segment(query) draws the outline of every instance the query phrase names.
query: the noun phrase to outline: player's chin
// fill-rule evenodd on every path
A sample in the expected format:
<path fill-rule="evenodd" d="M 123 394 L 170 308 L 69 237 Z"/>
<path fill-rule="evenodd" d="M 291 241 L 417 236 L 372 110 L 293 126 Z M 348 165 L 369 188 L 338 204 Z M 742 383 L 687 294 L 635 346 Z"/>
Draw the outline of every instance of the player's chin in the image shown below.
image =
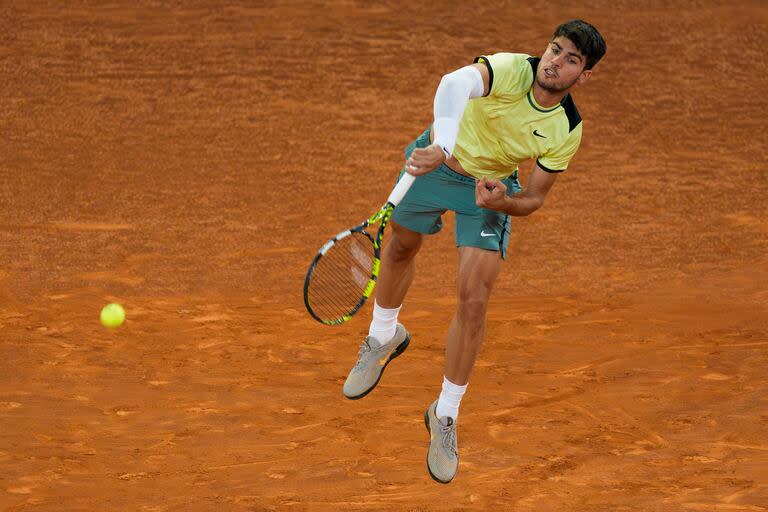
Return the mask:
<path fill-rule="evenodd" d="M 540 87 L 545 90 L 553 93 L 560 92 L 568 88 L 558 79 L 554 77 L 550 78 L 545 76 L 543 77 L 538 77 L 537 82 Z"/>

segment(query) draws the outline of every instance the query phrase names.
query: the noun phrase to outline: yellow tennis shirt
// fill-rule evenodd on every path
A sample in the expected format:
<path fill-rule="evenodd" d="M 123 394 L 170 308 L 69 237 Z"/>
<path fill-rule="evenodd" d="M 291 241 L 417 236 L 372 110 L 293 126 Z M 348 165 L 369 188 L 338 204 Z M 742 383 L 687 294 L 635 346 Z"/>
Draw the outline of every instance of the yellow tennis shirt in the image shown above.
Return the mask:
<path fill-rule="evenodd" d="M 531 92 L 539 59 L 524 54 L 498 53 L 493 55 L 479 57 L 474 61 L 487 65 L 490 79 L 489 92 L 485 97 L 470 100 L 463 115 L 453 154 L 467 172 L 478 179 L 482 177 L 504 179 L 518 169 L 519 163 L 531 159 L 536 159 L 539 166 L 547 172 L 561 172 L 566 170 L 581 141 L 582 125 L 580 116 L 569 93 L 556 107 L 545 108 L 537 104 Z"/>

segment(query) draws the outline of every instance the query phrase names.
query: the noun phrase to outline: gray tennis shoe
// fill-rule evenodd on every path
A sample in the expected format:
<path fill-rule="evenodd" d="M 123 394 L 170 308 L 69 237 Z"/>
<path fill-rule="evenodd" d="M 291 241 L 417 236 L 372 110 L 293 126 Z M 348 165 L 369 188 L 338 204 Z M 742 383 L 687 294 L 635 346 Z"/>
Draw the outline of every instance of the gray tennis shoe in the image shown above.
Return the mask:
<path fill-rule="evenodd" d="M 428 470 L 431 477 L 438 482 L 446 484 L 452 481 L 458 469 L 458 456 L 456 426 L 454 419 L 450 417 L 437 418 L 436 413 L 437 400 L 429 406 L 425 414 L 425 423 L 430 436 L 430 444 L 427 459 Z"/>
<path fill-rule="evenodd" d="M 404 352 L 410 341 L 410 335 L 402 324 L 397 324 L 395 335 L 390 341 L 380 347 L 376 339 L 370 336 L 366 337 L 361 345 L 358 355 L 358 360 L 350 372 L 343 387 L 343 394 L 348 398 L 353 400 L 363 398 L 375 388 L 382 376 L 384 370 L 390 361 Z"/>

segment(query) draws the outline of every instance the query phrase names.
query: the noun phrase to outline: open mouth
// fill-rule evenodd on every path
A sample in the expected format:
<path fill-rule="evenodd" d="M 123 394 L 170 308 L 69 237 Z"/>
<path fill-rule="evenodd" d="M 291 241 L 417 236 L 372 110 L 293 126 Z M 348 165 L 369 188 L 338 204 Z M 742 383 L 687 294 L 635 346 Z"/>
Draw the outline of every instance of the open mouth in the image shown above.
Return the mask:
<path fill-rule="evenodd" d="M 549 68 L 545 68 L 544 71 L 545 77 L 550 78 L 555 78 L 558 76 L 557 75 L 553 70 Z"/>

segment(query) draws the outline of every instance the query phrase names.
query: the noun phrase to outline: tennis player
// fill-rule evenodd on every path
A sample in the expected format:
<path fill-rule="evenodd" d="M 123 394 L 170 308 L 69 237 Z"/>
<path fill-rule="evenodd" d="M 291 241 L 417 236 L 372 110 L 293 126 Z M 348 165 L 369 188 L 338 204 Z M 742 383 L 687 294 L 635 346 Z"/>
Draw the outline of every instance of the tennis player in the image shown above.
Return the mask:
<path fill-rule="evenodd" d="M 581 20 L 571 20 L 557 27 L 541 58 L 523 54 L 501 53 L 478 57 L 474 63 L 443 76 L 434 98 L 434 123 L 407 147 L 404 171 L 419 177 L 392 215 L 390 239 L 384 250 L 370 332 L 362 343 L 357 360 L 344 385 L 343 394 L 352 400 L 364 397 L 377 385 L 387 364 L 407 348 L 411 335 L 396 319 L 415 272 L 414 262 L 425 235 L 436 234 L 442 227 L 441 215 L 448 210 L 455 212 L 455 236 L 459 254 L 458 275 L 458 307 L 447 333 L 442 391 L 425 412 L 425 422 L 431 438 L 427 459 L 429 474 L 438 482 L 449 483 L 459 468 L 456 427 L 461 401 L 484 336 L 487 307 L 492 288 L 506 254 L 510 233 L 510 216 L 527 216 L 540 208 L 559 174 L 566 170 L 582 139 L 582 122 L 570 91 L 590 80 L 592 69 L 605 53 L 607 44 L 594 26 Z M 523 189 L 518 180 L 518 164 L 535 158 L 535 166 Z"/>

